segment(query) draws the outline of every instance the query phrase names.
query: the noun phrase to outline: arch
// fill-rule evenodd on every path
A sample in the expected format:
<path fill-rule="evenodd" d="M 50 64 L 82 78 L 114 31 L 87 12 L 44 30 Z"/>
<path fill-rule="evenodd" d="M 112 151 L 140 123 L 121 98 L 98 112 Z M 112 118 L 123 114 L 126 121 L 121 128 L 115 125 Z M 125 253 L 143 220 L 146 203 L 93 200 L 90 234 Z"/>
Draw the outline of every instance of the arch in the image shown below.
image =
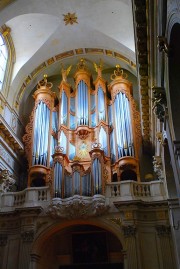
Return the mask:
<path fill-rule="evenodd" d="M 8 52 L 6 44 L 2 34 L 0 34 L 0 90 L 2 90 L 3 86 L 4 78 L 6 70 L 6 67 L 8 59 Z"/>
<path fill-rule="evenodd" d="M 180 104 L 179 106 L 180 94 L 179 88 L 180 82 L 179 70 L 180 54 L 179 46 L 180 42 L 180 23 L 175 23 L 172 28 L 170 36 L 170 45 L 169 43 L 170 48 L 169 67 L 169 89 L 170 101 L 171 111 L 173 126 L 174 136 L 175 140 L 180 140 L 180 135 L 179 120 L 180 119 L 176 116 L 180 114 Z"/>
<path fill-rule="evenodd" d="M 137 181 L 137 175 L 133 170 L 129 169 L 126 170 L 121 173 L 121 177 L 120 177 L 122 181 L 129 180 Z"/>
<path fill-rule="evenodd" d="M 10 88 L 9 85 L 11 81 L 12 75 L 13 67 L 15 60 L 15 51 L 12 39 L 10 33 L 11 29 L 5 25 L 3 25 L 0 29 L 0 35 L 1 43 L 0 45 L 4 44 L 5 51 L 5 55 L 4 55 L 6 59 L 4 64 L 3 65 L 3 66 L 0 65 L 0 69 L 2 67 L 3 69 L 3 75 L 2 77 L 0 73 L 0 81 L 2 84 L 2 86 L 0 82 L 0 93 L 1 91 L 6 98 L 7 98 L 9 89 Z M 1 54 L 1 48 L 0 50 L 0 56 Z M 1 59 L 1 55 L 0 57 Z"/>
<path fill-rule="evenodd" d="M 104 220 L 84 219 L 76 219 L 72 220 L 62 220 L 62 222 L 53 224 L 49 227 L 40 232 L 33 243 L 31 250 L 31 255 L 35 254 L 36 255 L 41 256 L 41 251 L 43 251 L 43 245 L 44 247 L 46 241 L 52 237 L 54 235 L 64 229 L 77 225 L 90 225 L 98 227 L 103 229 L 111 233 L 115 236 L 117 237 L 121 244 L 123 249 L 125 249 L 125 242 L 122 233 L 120 233 L 119 226 L 108 220 L 102 219 Z"/>

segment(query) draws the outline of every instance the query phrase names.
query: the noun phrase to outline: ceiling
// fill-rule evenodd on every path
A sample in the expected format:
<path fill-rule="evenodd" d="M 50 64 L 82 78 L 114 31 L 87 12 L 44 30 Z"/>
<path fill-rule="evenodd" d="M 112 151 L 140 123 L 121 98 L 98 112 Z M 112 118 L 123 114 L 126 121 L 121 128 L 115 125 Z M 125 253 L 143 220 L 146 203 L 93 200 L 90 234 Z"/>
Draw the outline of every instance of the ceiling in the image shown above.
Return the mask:
<path fill-rule="evenodd" d="M 99 62 L 100 57 L 104 63 L 104 73 L 114 67 L 118 63 L 124 68 L 136 76 L 135 61 L 136 57 L 135 52 L 132 7 L 131 0 L 56 0 L 14 0 L 3 9 L 0 15 L 0 25 L 6 24 L 10 28 L 16 54 L 16 58 L 8 101 L 13 104 L 18 97 L 20 102 L 23 95 L 29 95 L 30 89 L 34 88 L 38 80 L 43 78 L 42 77 L 45 72 L 50 76 L 60 74 L 61 66 L 62 61 L 66 68 L 70 63 L 76 65 L 80 58 L 83 57 L 87 59 L 89 66 L 93 66 L 92 62 Z M 64 20 L 68 12 L 78 18 L 74 24 L 66 24 Z M 42 70 L 36 70 L 41 65 L 43 66 Z M 23 83 L 25 85 L 21 93 Z"/>

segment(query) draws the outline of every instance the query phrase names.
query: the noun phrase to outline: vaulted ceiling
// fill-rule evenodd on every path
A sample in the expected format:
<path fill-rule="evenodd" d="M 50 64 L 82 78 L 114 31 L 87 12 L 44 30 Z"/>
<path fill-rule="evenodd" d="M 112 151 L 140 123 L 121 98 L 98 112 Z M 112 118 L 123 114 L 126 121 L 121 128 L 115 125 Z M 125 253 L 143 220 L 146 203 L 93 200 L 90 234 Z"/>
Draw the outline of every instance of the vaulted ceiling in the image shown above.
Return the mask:
<path fill-rule="evenodd" d="M 1 10 L 0 21 L 0 25 L 6 24 L 11 30 L 11 34 L 15 49 L 16 57 L 11 86 L 11 93 L 8 98 L 9 102 L 14 103 L 16 98 L 20 103 L 23 93 L 29 88 L 34 88 L 38 80 L 42 78 L 43 73 L 47 73 L 49 77 L 60 73 L 61 66 L 60 62 L 64 63 L 65 67 L 71 64 L 76 65 L 77 61 L 82 57 L 86 58 L 90 63 L 102 59 L 104 63 L 104 70 L 108 70 L 114 67 L 118 62 L 122 67 L 136 75 L 135 62 L 136 57 L 135 53 L 134 32 L 133 26 L 132 5 L 131 0 L 99 0 L 63 0 L 59 1 L 55 0 L 18 0 L 14 1 L 3 1 L 11 3 Z M 22 88 L 23 84 L 27 87 Z M 21 98 L 18 99 L 19 94 Z"/>

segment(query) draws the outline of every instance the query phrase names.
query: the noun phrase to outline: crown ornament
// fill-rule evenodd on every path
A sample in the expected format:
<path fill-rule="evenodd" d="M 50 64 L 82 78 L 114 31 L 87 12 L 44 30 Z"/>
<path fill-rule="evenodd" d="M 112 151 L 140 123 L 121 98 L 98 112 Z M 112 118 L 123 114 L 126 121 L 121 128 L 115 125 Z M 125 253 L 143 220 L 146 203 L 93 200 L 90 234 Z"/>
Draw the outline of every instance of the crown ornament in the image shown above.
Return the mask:
<path fill-rule="evenodd" d="M 120 78 L 125 79 L 127 79 L 128 75 L 125 73 L 124 73 L 123 69 L 120 69 L 120 65 L 118 65 L 120 64 L 116 65 L 116 70 L 114 70 L 114 72 L 111 76 L 111 80 L 115 80 Z"/>

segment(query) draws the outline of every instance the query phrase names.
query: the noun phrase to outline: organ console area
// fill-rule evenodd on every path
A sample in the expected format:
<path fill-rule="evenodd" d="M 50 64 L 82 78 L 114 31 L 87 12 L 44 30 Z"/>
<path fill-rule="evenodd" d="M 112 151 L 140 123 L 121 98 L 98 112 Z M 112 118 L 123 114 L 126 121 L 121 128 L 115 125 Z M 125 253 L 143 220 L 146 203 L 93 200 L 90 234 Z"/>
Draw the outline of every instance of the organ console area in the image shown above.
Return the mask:
<path fill-rule="evenodd" d="M 37 88 L 33 95 L 35 101 L 34 108 L 30 117 L 30 121 L 26 127 L 26 133 L 23 138 L 25 145 L 29 167 L 28 186 L 36 186 L 34 187 L 49 185 L 51 189 L 52 197 L 65 198 L 72 197 L 73 195 L 90 196 L 98 194 L 105 195 L 105 191 L 106 183 L 124 180 L 131 180 L 140 181 L 139 170 L 139 154 L 141 143 L 140 120 L 140 115 L 137 109 L 132 93 L 132 84 L 128 81 L 127 76 L 118 65 L 111 76 L 111 81 L 107 86 L 107 82 L 103 79 L 101 67 L 96 65 L 97 76 L 94 82 L 92 76 L 87 67 L 85 59 L 81 59 L 78 64 L 74 75 L 75 87 L 73 88 L 68 82 L 68 78 L 69 68 L 66 70 L 62 68 L 62 80 L 59 85 L 59 92 L 58 96 L 53 91 L 53 85 L 48 80 L 46 74 L 43 80 L 38 83 Z"/>

